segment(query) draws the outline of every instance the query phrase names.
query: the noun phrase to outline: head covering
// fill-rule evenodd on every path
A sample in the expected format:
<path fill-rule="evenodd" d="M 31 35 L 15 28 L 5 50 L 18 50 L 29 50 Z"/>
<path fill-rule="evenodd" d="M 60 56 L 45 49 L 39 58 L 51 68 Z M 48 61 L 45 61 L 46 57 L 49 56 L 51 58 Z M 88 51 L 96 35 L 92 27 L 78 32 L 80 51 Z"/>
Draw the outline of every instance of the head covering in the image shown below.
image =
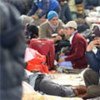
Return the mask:
<path fill-rule="evenodd" d="M 70 27 L 76 29 L 77 29 L 77 23 L 74 21 L 70 21 L 63 27 L 65 28 L 69 28 Z"/>
<path fill-rule="evenodd" d="M 55 17 L 59 17 L 58 16 L 57 12 L 53 11 L 50 11 L 47 16 L 47 19 L 50 20 Z"/>
<path fill-rule="evenodd" d="M 20 17 L 20 15 L 16 8 L 8 3 L 3 4 L 2 2 L 0 5 L 0 19 L 1 17 L 0 22 L 0 33 L 1 45 L 6 47 L 10 47 L 10 45 L 11 45 L 16 42 L 13 41 L 15 41 L 15 37 L 19 35 L 17 34 L 20 34 L 23 28 L 22 23 Z M 8 7 L 5 7 L 6 6 Z"/>

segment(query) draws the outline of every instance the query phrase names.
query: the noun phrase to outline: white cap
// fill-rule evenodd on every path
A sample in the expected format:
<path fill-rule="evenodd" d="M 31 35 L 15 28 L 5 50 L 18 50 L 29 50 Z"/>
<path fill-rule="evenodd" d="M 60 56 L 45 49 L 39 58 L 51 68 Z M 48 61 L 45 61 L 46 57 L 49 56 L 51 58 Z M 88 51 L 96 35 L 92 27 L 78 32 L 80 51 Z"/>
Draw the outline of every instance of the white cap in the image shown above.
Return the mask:
<path fill-rule="evenodd" d="M 64 28 L 68 28 L 71 27 L 75 29 L 77 29 L 77 23 L 74 21 L 69 21 L 65 26 L 64 24 Z"/>

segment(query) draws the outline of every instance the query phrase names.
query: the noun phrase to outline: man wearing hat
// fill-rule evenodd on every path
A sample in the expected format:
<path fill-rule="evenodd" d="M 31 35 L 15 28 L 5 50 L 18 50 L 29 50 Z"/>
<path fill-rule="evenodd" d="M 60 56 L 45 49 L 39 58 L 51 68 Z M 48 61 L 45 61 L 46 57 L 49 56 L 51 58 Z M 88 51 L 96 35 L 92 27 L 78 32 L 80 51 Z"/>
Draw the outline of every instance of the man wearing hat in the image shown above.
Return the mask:
<path fill-rule="evenodd" d="M 57 35 L 61 32 L 60 31 L 63 27 L 64 23 L 59 19 L 58 14 L 54 11 L 50 11 L 47 16 L 47 20 L 43 23 L 40 25 L 39 32 L 39 37 L 42 38 L 51 38 L 54 36 L 56 38 L 52 38 L 54 39 L 54 41 L 61 40 L 61 36 L 59 36 Z"/>
<path fill-rule="evenodd" d="M 95 26 L 99 27 L 95 29 L 97 30 L 94 31 L 95 38 L 88 44 L 86 52 L 86 56 L 88 60 L 89 67 L 85 69 L 84 76 L 85 83 L 87 87 L 87 92 L 83 97 L 84 99 L 96 97 L 100 96 L 100 25 L 96 26 L 98 25 L 94 26 L 97 27 Z M 97 31 L 98 30 L 98 33 Z"/>
<path fill-rule="evenodd" d="M 71 67 L 78 69 L 82 69 L 86 67 L 87 67 L 87 61 L 85 55 L 85 54 L 87 43 L 86 39 L 80 34 L 78 33 L 77 28 L 77 23 L 74 21 L 70 21 L 63 27 L 65 27 L 64 30 L 65 36 L 70 38 L 69 39 L 71 45 L 70 50 L 71 51 L 67 52 L 65 57 L 60 57 L 59 59 L 59 63 L 64 62 L 66 62 L 66 64 L 70 62 L 71 63 L 67 65 L 69 66 L 66 66 L 66 68 L 69 67 L 73 68 Z"/>

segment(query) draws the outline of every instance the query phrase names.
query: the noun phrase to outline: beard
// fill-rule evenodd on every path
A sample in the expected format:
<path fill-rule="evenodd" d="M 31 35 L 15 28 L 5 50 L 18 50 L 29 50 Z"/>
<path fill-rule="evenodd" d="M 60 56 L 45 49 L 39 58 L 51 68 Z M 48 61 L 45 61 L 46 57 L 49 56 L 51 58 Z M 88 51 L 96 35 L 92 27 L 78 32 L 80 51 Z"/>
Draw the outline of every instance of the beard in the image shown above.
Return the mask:
<path fill-rule="evenodd" d="M 100 49 L 100 45 L 95 46 L 99 49 Z"/>

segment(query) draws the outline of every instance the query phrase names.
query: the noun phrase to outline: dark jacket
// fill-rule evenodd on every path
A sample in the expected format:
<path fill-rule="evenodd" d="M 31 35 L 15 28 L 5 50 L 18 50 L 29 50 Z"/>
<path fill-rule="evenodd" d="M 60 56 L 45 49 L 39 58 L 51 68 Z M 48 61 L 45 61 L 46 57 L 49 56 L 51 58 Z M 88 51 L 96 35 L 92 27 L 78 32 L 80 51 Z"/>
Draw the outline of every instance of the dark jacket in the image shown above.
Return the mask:
<path fill-rule="evenodd" d="M 86 52 L 86 57 L 88 58 L 88 62 L 90 66 L 90 68 L 91 68 L 95 71 L 99 73 L 100 69 L 100 50 L 99 48 L 96 54 L 94 54 L 91 50 L 90 52 Z"/>
<path fill-rule="evenodd" d="M 100 6 L 100 0 L 84 0 L 85 8 L 86 9 L 92 9 L 97 6 Z"/>
<path fill-rule="evenodd" d="M 62 3 L 61 8 L 60 17 L 59 17 L 64 23 L 68 23 L 67 22 L 72 20 L 71 15 L 71 13 L 67 2 L 63 4 Z"/>

